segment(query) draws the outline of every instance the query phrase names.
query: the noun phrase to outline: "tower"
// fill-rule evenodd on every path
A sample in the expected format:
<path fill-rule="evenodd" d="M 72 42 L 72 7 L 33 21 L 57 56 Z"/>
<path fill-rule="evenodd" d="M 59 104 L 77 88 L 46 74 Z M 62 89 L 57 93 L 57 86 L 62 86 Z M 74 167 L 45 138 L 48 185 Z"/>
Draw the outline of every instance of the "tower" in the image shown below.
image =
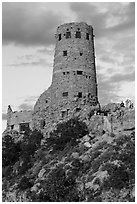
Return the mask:
<path fill-rule="evenodd" d="M 95 63 L 94 42 L 93 27 L 84 22 L 78 23 L 68 23 L 58 26 L 57 31 L 55 35 L 56 43 L 55 49 L 53 70 L 52 83 L 48 90 L 43 93 L 38 100 L 34 108 L 34 117 L 36 121 L 44 119 L 46 122 L 49 121 L 48 123 L 52 121 L 56 122 L 60 119 L 73 114 L 75 108 L 81 110 L 86 103 L 87 102 L 83 103 L 82 99 L 90 99 L 90 106 L 95 106 L 98 104 L 97 89 L 96 70 Z"/>
<path fill-rule="evenodd" d="M 94 39 L 93 30 L 92 26 L 85 24 L 87 23 L 70 23 L 64 24 L 58 27 L 56 35 L 55 34 L 56 40 L 56 46 L 55 50 L 54 63 L 52 83 L 52 102 L 55 106 L 65 100 L 69 102 L 73 101 L 74 97 L 77 96 L 81 98 L 89 94 L 97 99 L 97 90 L 96 71 L 95 64 L 94 43 Z"/>

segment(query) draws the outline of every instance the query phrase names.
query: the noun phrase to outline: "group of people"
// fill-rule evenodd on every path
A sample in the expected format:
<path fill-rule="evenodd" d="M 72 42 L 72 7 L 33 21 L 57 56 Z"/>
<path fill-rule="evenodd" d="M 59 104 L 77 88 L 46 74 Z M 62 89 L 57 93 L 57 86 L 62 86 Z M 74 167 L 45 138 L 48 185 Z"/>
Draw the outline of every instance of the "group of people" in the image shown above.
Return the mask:
<path fill-rule="evenodd" d="M 131 109 L 134 107 L 133 102 L 129 99 L 128 98 L 125 102 L 125 105 L 123 101 L 120 103 L 120 107 L 125 107 Z"/>

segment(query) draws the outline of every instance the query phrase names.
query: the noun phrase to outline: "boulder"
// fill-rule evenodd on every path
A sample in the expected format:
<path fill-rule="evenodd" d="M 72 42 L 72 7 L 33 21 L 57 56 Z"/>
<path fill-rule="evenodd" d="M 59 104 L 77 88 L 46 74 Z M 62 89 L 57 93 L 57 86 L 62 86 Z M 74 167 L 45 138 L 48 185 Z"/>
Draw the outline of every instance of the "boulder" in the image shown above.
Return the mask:
<path fill-rule="evenodd" d="M 89 148 L 92 146 L 89 142 L 85 142 L 84 145 L 85 146 Z"/>
<path fill-rule="evenodd" d="M 90 141 L 90 137 L 87 135 L 86 135 L 81 139 L 85 142 L 86 142 Z"/>
<path fill-rule="evenodd" d="M 89 162 L 90 161 L 90 157 L 87 155 L 82 155 L 81 158 L 84 162 Z"/>
<path fill-rule="evenodd" d="M 73 158 L 78 159 L 79 157 L 79 153 L 77 152 L 73 152 L 71 155 Z"/>
<path fill-rule="evenodd" d="M 46 171 L 44 168 L 42 168 L 39 173 L 38 176 L 38 178 L 42 178 L 44 174 Z"/>

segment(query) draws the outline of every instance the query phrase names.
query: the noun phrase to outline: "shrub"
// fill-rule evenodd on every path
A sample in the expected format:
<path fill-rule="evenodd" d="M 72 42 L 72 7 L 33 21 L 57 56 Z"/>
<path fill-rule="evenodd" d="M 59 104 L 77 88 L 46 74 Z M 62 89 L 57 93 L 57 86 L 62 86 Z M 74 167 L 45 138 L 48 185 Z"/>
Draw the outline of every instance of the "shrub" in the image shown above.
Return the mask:
<path fill-rule="evenodd" d="M 22 177 L 18 185 L 18 188 L 22 191 L 32 187 L 33 185 L 25 175 L 24 177 Z"/>
<path fill-rule="evenodd" d="M 5 167 L 9 165 L 13 165 L 16 161 L 18 161 L 20 154 L 20 145 L 19 143 L 15 143 L 13 139 L 10 135 L 5 135 L 3 139 L 2 140 L 2 166 Z"/>
<path fill-rule="evenodd" d="M 68 197 L 70 196 L 68 195 L 72 195 L 71 192 L 71 191 L 75 191 L 76 183 L 75 184 L 75 179 L 72 177 L 67 178 L 65 174 L 65 173 L 64 169 L 60 166 L 58 166 L 50 172 L 47 178 L 43 183 L 42 190 L 43 188 L 41 195 L 41 201 L 58 202 L 68 201 L 73 198 Z"/>
<path fill-rule="evenodd" d="M 68 121 L 57 125 L 57 129 L 50 133 L 50 137 L 48 138 L 47 139 L 47 147 L 49 148 L 53 148 L 53 151 L 57 151 L 58 150 L 60 151 L 64 149 L 66 145 L 66 144 L 71 143 L 72 146 L 74 146 L 79 142 L 76 140 L 82 137 L 88 133 L 88 129 L 85 123 L 82 122 L 77 119 L 79 118 L 73 118 Z"/>

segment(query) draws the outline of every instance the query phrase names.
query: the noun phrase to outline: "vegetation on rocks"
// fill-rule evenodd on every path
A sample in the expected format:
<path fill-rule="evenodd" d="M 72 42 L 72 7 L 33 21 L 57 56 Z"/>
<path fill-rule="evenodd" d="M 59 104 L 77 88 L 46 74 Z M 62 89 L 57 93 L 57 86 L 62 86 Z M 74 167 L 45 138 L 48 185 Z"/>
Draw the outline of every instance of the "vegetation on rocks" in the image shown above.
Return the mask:
<path fill-rule="evenodd" d="M 3 201 L 8 202 L 75 202 L 129 202 L 134 201 L 135 197 L 134 193 L 135 173 L 135 134 L 134 130 L 130 130 L 126 131 L 122 130 L 113 133 L 104 132 L 92 131 L 91 128 L 94 125 L 90 124 L 90 130 L 84 122 L 78 120 L 78 118 L 74 118 L 58 124 L 55 130 L 52 131 L 49 138 L 44 139 L 41 132 L 35 131 L 26 132 L 21 140 L 15 141 L 13 135 L 8 134 L 3 137 Z M 96 117 L 96 121 L 101 127 L 99 116 L 93 116 Z M 92 116 L 90 122 L 92 124 Z"/>

